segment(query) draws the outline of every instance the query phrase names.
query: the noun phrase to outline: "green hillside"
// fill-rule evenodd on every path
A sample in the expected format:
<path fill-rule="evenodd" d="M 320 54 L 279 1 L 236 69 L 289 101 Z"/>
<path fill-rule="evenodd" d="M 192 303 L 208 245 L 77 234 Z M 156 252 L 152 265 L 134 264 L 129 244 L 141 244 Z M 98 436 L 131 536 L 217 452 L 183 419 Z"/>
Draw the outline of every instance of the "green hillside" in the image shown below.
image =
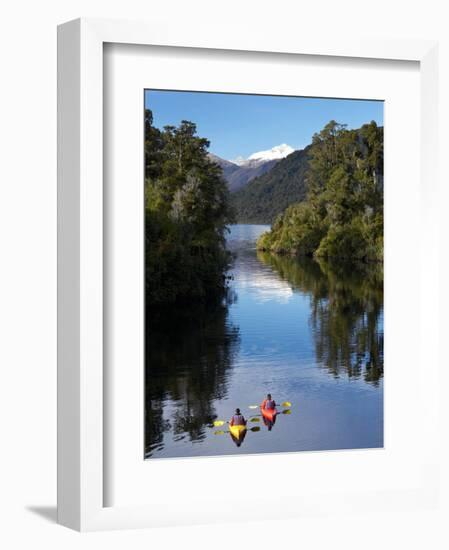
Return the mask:
<path fill-rule="evenodd" d="M 378 127 L 374 121 L 357 130 L 347 130 L 345 126 L 331 120 L 319 134 L 315 134 L 308 154 L 307 195 L 302 201 L 291 205 L 274 222 L 270 231 L 263 234 L 257 244 L 259 250 L 296 255 L 308 255 L 317 257 L 382 261 L 383 257 L 383 127 Z"/>
<path fill-rule="evenodd" d="M 250 181 L 246 186 L 231 195 L 231 202 L 236 214 L 236 218 L 239 223 L 252 223 L 271 224 L 277 216 L 285 210 L 289 205 L 304 200 L 306 193 L 305 176 L 308 169 L 308 153 L 310 146 L 303 150 L 294 152 L 285 158 L 276 163 L 274 167 L 267 173 Z"/>

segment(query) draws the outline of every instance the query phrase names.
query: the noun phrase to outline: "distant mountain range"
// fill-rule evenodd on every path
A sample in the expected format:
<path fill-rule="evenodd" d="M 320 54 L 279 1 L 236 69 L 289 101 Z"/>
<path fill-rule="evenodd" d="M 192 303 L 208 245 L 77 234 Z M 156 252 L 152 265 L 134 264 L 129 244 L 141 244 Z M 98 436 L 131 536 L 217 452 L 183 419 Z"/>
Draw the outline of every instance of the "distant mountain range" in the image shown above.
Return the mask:
<path fill-rule="evenodd" d="M 265 173 L 254 178 L 231 195 L 231 200 L 236 213 L 238 223 L 254 223 L 269 224 L 273 222 L 277 215 L 283 212 L 290 204 L 304 200 L 306 193 L 306 185 L 305 178 L 308 167 L 308 153 L 310 145 L 303 150 L 295 151 L 277 162 Z"/>
<path fill-rule="evenodd" d="M 311 152 L 312 144 L 301 150 L 295 150 L 287 144 L 281 144 L 269 150 L 255 153 L 246 158 L 239 157 L 231 161 L 222 159 L 211 154 L 210 158 L 222 167 L 224 176 L 231 192 L 231 202 L 236 214 L 237 223 L 268 224 L 273 223 L 277 216 L 285 211 L 291 204 L 303 201 L 307 197 L 306 178 L 309 167 L 309 156 Z M 361 134 L 363 128 L 355 130 L 361 143 L 364 139 Z M 383 174 L 378 174 L 378 179 L 383 185 Z"/>
<path fill-rule="evenodd" d="M 302 150 L 295 150 L 287 144 L 281 144 L 269 150 L 254 153 L 247 158 L 239 157 L 231 161 L 223 159 L 213 154 L 209 154 L 210 159 L 221 167 L 231 193 L 231 199 L 238 223 L 252 223 L 271 224 L 278 214 L 282 213 L 290 204 L 301 201 L 305 198 L 306 192 L 305 176 L 308 168 L 308 151 L 310 146 Z"/>
<path fill-rule="evenodd" d="M 228 184 L 231 194 L 241 189 L 254 179 L 268 172 L 277 164 L 279 160 L 286 157 L 295 150 L 287 144 L 281 144 L 269 150 L 254 153 L 247 158 L 239 157 L 232 161 L 223 159 L 211 153 L 209 154 L 209 158 L 216 163 L 222 168 L 224 176 Z"/>
<path fill-rule="evenodd" d="M 272 224 L 277 216 L 285 211 L 289 205 L 303 201 L 306 197 L 307 191 L 306 179 L 309 168 L 309 159 L 313 145 L 309 145 L 302 150 L 296 150 L 277 160 L 272 160 L 268 162 L 274 162 L 265 173 L 257 175 L 231 193 L 231 202 L 236 214 L 237 223 Z M 358 135 L 359 142 L 363 143 L 362 129 L 354 130 Z M 377 178 L 379 185 L 383 185 L 383 173 L 378 173 Z M 259 158 L 264 158 L 266 152 L 261 152 Z M 278 146 L 283 148 L 283 152 L 287 151 L 286 146 Z M 270 151 L 278 150 L 274 148 Z"/>

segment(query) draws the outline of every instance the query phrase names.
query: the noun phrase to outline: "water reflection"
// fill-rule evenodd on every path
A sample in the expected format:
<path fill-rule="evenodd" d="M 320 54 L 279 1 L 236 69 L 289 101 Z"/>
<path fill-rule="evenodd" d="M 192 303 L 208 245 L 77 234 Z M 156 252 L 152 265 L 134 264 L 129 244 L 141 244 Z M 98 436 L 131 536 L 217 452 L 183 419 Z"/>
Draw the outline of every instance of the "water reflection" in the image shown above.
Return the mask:
<path fill-rule="evenodd" d="M 271 431 L 276 422 L 277 415 L 272 418 L 273 419 L 267 419 L 269 418 L 262 417 L 264 425 L 267 427 L 268 431 Z"/>
<path fill-rule="evenodd" d="M 383 273 L 382 266 L 378 264 L 349 264 L 333 262 L 317 261 L 307 258 L 293 258 L 258 252 L 257 256 L 259 260 L 273 269 L 294 288 L 310 296 L 310 321 L 314 337 L 317 362 L 328 370 L 335 377 L 341 376 L 343 370 L 348 376 L 357 378 L 363 375 L 365 380 L 376 385 L 383 373 Z"/>
<path fill-rule="evenodd" d="M 155 319 L 150 317 L 153 312 L 147 314 L 146 349 L 146 378 L 145 421 L 146 457 L 152 456 L 153 451 L 163 449 L 164 432 L 172 432 L 175 442 L 187 438 L 193 442 L 200 442 L 205 438 L 207 426 L 211 424 L 216 417 L 213 402 L 225 398 L 227 394 L 227 375 L 232 365 L 234 356 L 238 348 L 239 338 L 239 329 L 228 322 L 228 301 L 213 306 L 182 310 L 170 308 L 159 312 Z"/>
<path fill-rule="evenodd" d="M 288 451 L 379 447 L 383 446 L 383 273 L 380 265 L 349 265 L 277 256 L 256 252 L 255 242 L 267 226 L 236 225 L 232 227 L 226 243 L 235 256 L 230 291 L 226 302 L 205 308 L 169 309 L 148 312 L 146 322 L 145 440 L 147 457 L 178 457 Z M 226 423 L 237 406 L 247 413 L 269 393 L 279 402 L 290 401 L 293 406 L 282 412 L 274 427 L 260 420 L 249 425 L 244 437 L 234 440 Z M 222 428 L 217 429 L 211 425 L 215 419 L 223 420 Z"/>
<path fill-rule="evenodd" d="M 232 271 L 235 278 L 233 287 L 238 296 L 249 296 L 256 302 L 261 304 L 272 301 L 282 304 L 288 303 L 294 294 L 289 282 L 277 276 L 270 267 L 266 267 L 256 255 L 256 241 L 259 235 L 268 228 L 268 226 L 250 225 L 237 225 L 232 227 L 227 240 L 227 247 L 235 255 L 235 263 Z"/>
<path fill-rule="evenodd" d="M 239 437 L 237 437 L 230 431 L 229 433 L 232 440 L 234 444 L 238 447 L 240 447 L 245 439 L 245 438 L 247 434 L 247 430 L 246 430 L 242 432 Z"/>

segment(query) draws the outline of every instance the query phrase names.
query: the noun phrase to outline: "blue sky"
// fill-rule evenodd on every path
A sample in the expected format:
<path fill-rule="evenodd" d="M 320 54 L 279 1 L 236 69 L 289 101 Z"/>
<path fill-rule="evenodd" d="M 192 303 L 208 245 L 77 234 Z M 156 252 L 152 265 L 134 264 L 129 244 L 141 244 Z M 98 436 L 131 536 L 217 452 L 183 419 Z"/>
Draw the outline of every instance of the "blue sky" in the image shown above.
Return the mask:
<path fill-rule="evenodd" d="M 223 158 L 231 160 L 239 156 L 247 157 L 254 152 L 270 149 L 277 144 L 286 143 L 296 149 L 300 149 L 309 144 L 314 133 L 320 131 L 329 120 L 333 119 L 340 123 L 347 124 L 349 128 L 356 128 L 374 119 L 379 125 L 383 125 L 383 102 L 379 101 L 268 96 L 193 92 L 159 91 L 145 90 L 145 107 L 152 110 L 156 127 L 161 128 L 166 125 L 178 125 L 182 119 L 196 123 L 198 135 L 211 140 L 210 151 Z"/>

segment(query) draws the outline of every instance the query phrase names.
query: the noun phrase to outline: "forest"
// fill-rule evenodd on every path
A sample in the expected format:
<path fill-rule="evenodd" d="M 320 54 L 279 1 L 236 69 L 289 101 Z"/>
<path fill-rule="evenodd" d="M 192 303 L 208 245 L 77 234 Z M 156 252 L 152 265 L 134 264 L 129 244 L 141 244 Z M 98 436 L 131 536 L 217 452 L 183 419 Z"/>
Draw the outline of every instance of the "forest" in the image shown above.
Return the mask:
<path fill-rule="evenodd" d="M 232 257 L 226 249 L 225 239 L 228 225 L 234 222 L 234 206 L 240 223 L 242 214 L 252 220 L 260 209 L 259 223 L 267 223 L 265 216 L 275 218 L 270 231 L 263 234 L 256 245 L 259 250 L 283 254 L 372 261 L 381 261 L 383 256 L 383 129 L 372 122 L 356 130 L 348 130 L 346 126 L 331 120 L 313 139 L 312 144 L 302 151 L 296 151 L 281 161 L 265 174 L 253 180 L 243 189 L 231 196 L 221 167 L 211 159 L 208 150 L 210 141 L 197 135 L 196 124 L 185 120 L 177 126 L 166 126 L 161 130 L 155 127 L 151 110 L 145 110 L 145 265 L 146 306 L 211 302 L 223 295 L 228 285 L 227 274 Z"/>
<path fill-rule="evenodd" d="M 253 179 L 246 185 L 231 194 L 231 201 L 239 223 L 258 224 L 272 224 L 278 215 L 283 212 L 290 204 L 303 201 L 306 195 L 306 177 L 309 166 L 309 154 L 310 145 L 304 149 L 295 151 L 275 164 L 267 173 Z"/>
<path fill-rule="evenodd" d="M 229 198 L 229 192 L 220 167 L 208 159 L 209 140 L 197 136 L 195 123 L 183 120 L 178 127 L 166 125 L 162 131 L 153 126 L 153 113 L 148 108 L 145 112 L 145 267 L 146 305 L 180 304 L 199 303 L 214 299 L 224 291 L 227 285 L 226 274 L 231 258 L 225 247 L 225 234 L 227 225 L 233 221 Z"/>
<path fill-rule="evenodd" d="M 330 121 L 321 132 L 314 135 L 312 143 L 308 150 L 308 168 L 305 174 L 306 194 L 304 200 L 292 204 L 274 220 L 271 230 L 260 237 L 257 244 L 259 250 L 283 254 L 369 261 L 382 261 L 383 257 L 383 129 L 373 121 L 357 130 L 348 130 L 345 125 Z"/>

